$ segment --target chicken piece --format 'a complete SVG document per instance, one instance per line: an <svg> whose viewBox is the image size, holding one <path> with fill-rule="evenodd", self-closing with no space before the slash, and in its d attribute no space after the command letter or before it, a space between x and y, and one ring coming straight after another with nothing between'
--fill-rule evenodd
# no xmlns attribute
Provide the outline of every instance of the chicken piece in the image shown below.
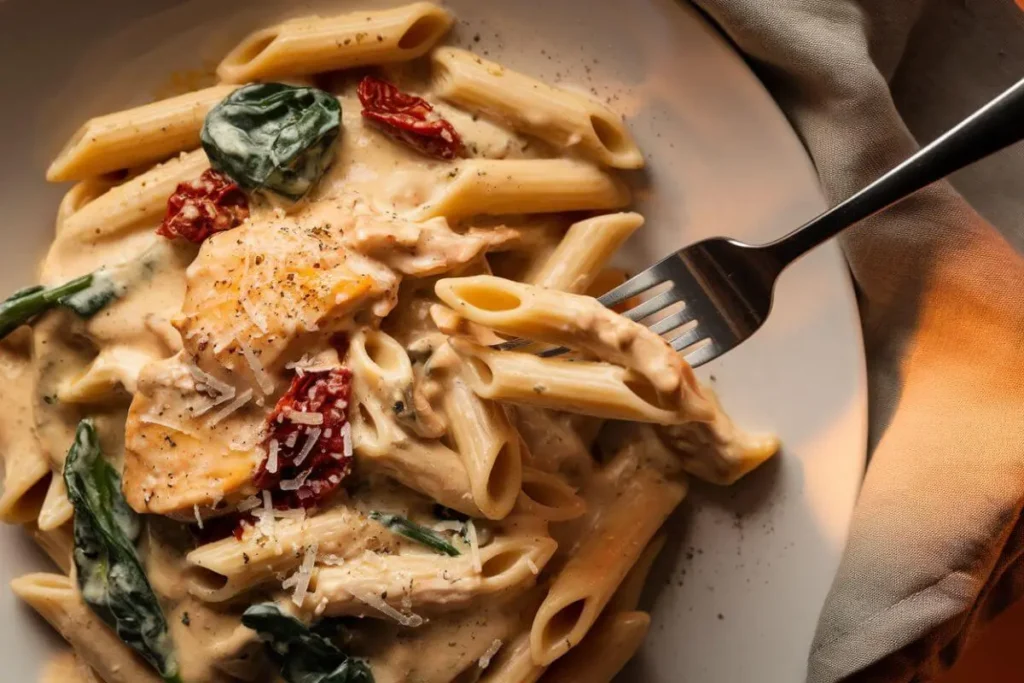
<svg viewBox="0 0 1024 683"><path fill-rule="evenodd" d="M351 315L376 303L384 303L374 313L385 315L397 284L397 277L388 269L342 246L338 232L309 213L294 217L280 217L273 213L231 231L216 234L206 241L187 273L187 289L181 314L173 322L182 335L185 348L205 370L216 372L219 365L262 396L274 393L282 366L300 349L325 345L333 335L351 325Z"/></svg>
<svg viewBox="0 0 1024 683"><path fill-rule="evenodd" d="M200 510L205 516L222 512L234 502L257 491L252 482L264 454L260 446L266 411L252 400L254 392L249 388L239 389L198 369L181 353L172 358L150 364L143 369L127 419L123 487L128 504L137 512L168 515L184 521L192 520Z"/></svg>

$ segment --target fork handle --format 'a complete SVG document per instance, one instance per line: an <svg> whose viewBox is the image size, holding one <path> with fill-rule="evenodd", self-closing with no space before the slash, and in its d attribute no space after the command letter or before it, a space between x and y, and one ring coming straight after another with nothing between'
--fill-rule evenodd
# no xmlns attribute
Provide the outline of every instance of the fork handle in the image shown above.
<svg viewBox="0 0 1024 683"><path fill-rule="evenodd" d="M896 203L917 191L971 164L1024 138L1024 80L1021 80L943 135L855 194L784 237L764 246L780 260L780 269L852 225Z"/></svg>

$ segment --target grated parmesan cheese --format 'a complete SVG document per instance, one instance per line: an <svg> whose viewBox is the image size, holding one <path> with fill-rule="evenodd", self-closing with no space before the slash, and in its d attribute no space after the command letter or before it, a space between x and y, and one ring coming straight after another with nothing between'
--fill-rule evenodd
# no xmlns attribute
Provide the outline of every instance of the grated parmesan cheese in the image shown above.
<svg viewBox="0 0 1024 683"><path fill-rule="evenodd" d="M264 367L250 346L241 339L238 339L238 345L260 388L265 395L273 393L275 384L273 380L266 371Z"/></svg>
<svg viewBox="0 0 1024 683"><path fill-rule="evenodd" d="M276 473L278 470L278 461L279 445L278 440L274 439L269 442L269 451L266 468L268 473Z"/></svg>
<svg viewBox="0 0 1024 683"><path fill-rule="evenodd" d="M244 311L252 322L263 334L267 333L269 328L266 317L262 311L255 307L246 292L239 297L239 301Z"/></svg>
<svg viewBox="0 0 1024 683"><path fill-rule="evenodd" d="M203 520L201 516L198 504L193 504L195 518L199 529L203 531L204 527Z"/></svg>
<svg viewBox="0 0 1024 683"><path fill-rule="evenodd" d="M300 466L309 455L317 442L321 434L321 429L314 427L309 429L306 440L300 452L293 462L294 466Z"/></svg>
<svg viewBox="0 0 1024 683"><path fill-rule="evenodd" d="M353 453L353 446L351 434L351 424L347 422L342 426L340 431L343 441L343 455L346 457L352 457Z"/></svg>
<svg viewBox="0 0 1024 683"><path fill-rule="evenodd" d="M242 407L252 399L253 393L251 389L247 389L236 397L233 401L210 417L207 423L209 427L215 426L228 417L233 413Z"/></svg>
<svg viewBox="0 0 1024 683"><path fill-rule="evenodd" d="M473 570L478 574L482 574L482 565L478 538L476 528L471 518L466 524L467 530L467 537L470 547L470 551Z"/></svg>
<svg viewBox="0 0 1024 683"><path fill-rule="evenodd" d="M183 425L166 420L158 415L150 413L145 413L140 416L140 422L152 424L164 427L173 431L185 434L191 434L191 432Z"/></svg>
<svg viewBox="0 0 1024 683"><path fill-rule="evenodd" d="M318 544L314 543L306 548L302 563L294 575L295 579L292 600L295 605L301 607L304 603L306 598L316 560L318 549Z"/></svg>
<svg viewBox="0 0 1024 683"><path fill-rule="evenodd" d="M238 511L248 511L260 506L263 502L257 496L250 496L239 503L237 507Z"/></svg>
<svg viewBox="0 0 1024 683"><path fill-rule="evenodd" d="M499 639L495 639L482 656L478 659L477 664L480 669L484 669L488 668L493 658L499 651L503 645L503 641Z"/></svg>
<svg viewBox="0 0 1024 683"><path fill-rule="evenodd" d="M436 524L432 527L434 531L445 532L451 531L456 533L463 531L463 523L453 520L448 521L442 521Z"/></svg>
<svg viewBox="0 0 1024 683"><path fill-rule="evenodd" d="M383 614L391 618L403 626L415 628L422 625L426 622L421 616L411 613L407 615L400 612L391 606L383 599L371 590L363 591L351 587L344 589L356 599L365 604L376 609Z"/></svg>
<svg viewBox="0 0 1024 683"><path fill-rule="evenodd" d="M294 479L284 480L279 481L279 485L282 491L292 491L300 489L313 470L306 470Z"/></svg>
<svg viewBox="0 0 1024 683"><path fill-rule="evenodd" d="M302 412L289 410L286 415L288 420L295 424L314 426L322 425L324 422L324 417L322 413L318 412Z"/></svg>
<svg viewBox="0 0 1024 683"><path fill-rule="evenodd" d="M186 366L193 378L204 385L209 389L220 396L229 395L232 397L236 394L236 388L227 383L222 381L213 375L204 371L197 365L193 362L188 362Z"/></svg>
<svg viewBox="0 0 1024 683"><path fill-rule="evenodd" d="M285 444L288 448L292 448L296 445L298 436L298 431L291 433L286 440Z"/></svg>
<svg viewBox="0 0 1024 683"><path fill-rule="evenodd" d="M535 576L540 574L540 570L531 557L526 557L526 563L528 568Z"/></svg>

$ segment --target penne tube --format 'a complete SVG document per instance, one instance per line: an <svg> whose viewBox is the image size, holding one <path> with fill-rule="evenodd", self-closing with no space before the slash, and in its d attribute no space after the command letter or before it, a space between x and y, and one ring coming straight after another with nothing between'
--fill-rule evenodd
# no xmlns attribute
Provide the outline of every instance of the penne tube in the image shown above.
<svg viewBox="0 0 1024 683"><path fill-rule="evenodd" d="M68 378L58 386L57 395L58 400L67 404L91 404L100 403L123 396L122 388L132 394L136 393L138 376L145 365L161 359L152 353L127 346L104 346L82 374Z"/></svg>
<svg viewBox="0 0 1024 683"><path fill-rule="evenodd" d="M241 41L224 59L217 68L217 75L225 82L240 83L372 65L407 61L422 56L450 29L453 19L443 8L427 2L418 2L389 10L358 12L332 17L313 16L298 18L254 32Z"/></svg>
<svg viewBox="0 0 1024 683"><path fill-rule="evenodd" d="M48 661L39 680L49 683L103 683L94 672L74 651L69 649Z"/></svg>
<svg viewBox="0 0 1024 683"><path fill-rule="evenodd" d="M714 406L715 412L713 421L703 423L693 423L669 426L659 429L663 441L680 460L683 469L694 476L717 485L731 485L779 452L780 441L774 434L750 434L738 428L722 409L717 397L713 391L705 387L703 392Z"/></svg>
<svg viewBox="0 0 1024 683"><path fill-rule="evenodd" d="M352 422L353 448L361 466L385 475L414 490L421 492L445 506L473 517L485 516L475 502L466 468L459 455L437 440L422 440L408 434L389 416L377 401L359 402L353 413Z"/></svg>
<svg viewBox="0 0 1024 683"><path fill-rule="evenodd" d="M555 551L557 543L549 537L498 537L480 550L477 558L472 551L453 557L427 553L396 555L380 555L366 553L337 567L323 567L317 570L314 579L315 588L303 604L307 610L322 609L326 615L370 616L381 618L387 615L380 608L407 612L422 609L444 610L465 608L474 599L526 590L536 582L537 571L544 567ZM413 616L410 625L421 622Z"/></svg>
<svg viewBox="0 0 1024 683"><path fill-rule="evenodd" d="M606 614L630 612L636 610L649 575L655 561L666 543L666 533L658 533L644 549L637 561L628 573L612 597L605 609Z"/></svg>
<svg viewBox="0 0 1024 683"><path fill-rule="evenodd" d="M522 472L520 437L499 404L479 397L457 376L451 382L444 394L444 408L449 422L449 433L464 464L477 507L490 519L502 519L511 511L521 490Z"/></svg>
<svg viewBox="0 0 1024 683"><path fill-rule="evenodd" d="M348 365L354 374L358 375L358 382L379 399L384 406L393 406L400 401L404 405L412 403L413 368L405 348L395 339L383 331L363 328L351 337L348 354L346 358Z"/></svg>
<svg viewBox="0 0 1024 683"><path fill-rule="evenodd" d="M75 214L87 205L116 186L115 182L102 178L91 178L75 184L64 196L59 204L56 222L56 233L58 237L63 230L68 218Z"/></svg>
<svg viewBox="0 0 1024 683"><path fill-rule="evenodd" d="M50 478L46 494L39 509L36 524L41 531L52 531L69 522L74 514L74 509L68 498L65 483L63 477L55 475Z"/></svg>
<svg viewBox="0 0 1024 683"><path fill-rule="evenodd" d="M71 138L47 170L47 180L54 182L75 180L163 160L178 152L197 148L200 142L200 132L207 112L234 90L235 86L219 85L127 110L90 119Z"/></svg>
<svg viewBox="0 0 1024 683"><path fill-rule="evenodd" d="M686 422L691 419L687 413L664 399L646 378L633 371L604 362L576 361L540 357L527 353L494 350L462 339L452 339L450 344L465 362L467 383L477 395L489 400L564 411L603 418L647 422L670 425Z"/></svg>
<svg viewBox="0 0 1024 683"><path fill-rule="evenodd" d="M71 574L72 556L74 548L74 542L72 524L69 522L55 529L47 531L42 530L35 524L26 524L25 528L39 546L62 572L67 575Z"/></svg>
<svg viewBox="0 0 1024 683"><path fill-rule="evenodd" d="M549 665L582 641L662 523L681 501L687 491L684 483L667 479L653 470L642 468L615 483L616 492L595 517L593 526L580 541L579 546L558 575L537 614L531 629L531 647L535 663Z"/></svg>
<svg viewBox="0 0 1024 683"><path fill-rule="evenodd" d="M649 329L606 308L593 298L528 285L490 276L442 279L435 286L436 295L459 315L503 334L568 347L587 352L602 360L631 369L646 378L650 387L655 390L657 402L665 409L674 410L686 420L707 421L713 418L713 407L703 395L692 370L664 339Z"/></svg>
<svg viewBox="0 0 1024 683"><path fill-rule="evenodd" d="M515 423L524 441L527 450L531 455L530 465L544 471L559 473L575 485L585 480L594 467L594 459L591 453L591 445L582 438L569 419L570 415L556 412L541 408L519 405L514 408Z"/></svg>
<svg viewBox="0 0 1024 683"><path fill-rule="evenodd" d="M573 488L557 475L532 468L523 468L522 489L517 500L517 510L546 521L555 522L567 521L581 517L586 511L587 507L585 501L577 495Z"/></svg>
<svg viewBox="0 0 1024 683"><path fill-rule="evenodd" d="M32 356L33 336L28 326L12 332L0 345L0 374L5 378L7 404L0 417L0 459L3 463L3 491L0 497L0 520L10 523L23 523L33 520L38 513L50 474L50 464L33 427L33 406L34 402Z"/></svg>
<svg viewBox="0 0 1024 683"><path fill-rule="evenodd" d="M644 218L636 213L615 213L590 218L573 224L563 239L538 272L532 274L529 283L540 287L580 294L585 293L608 261L630 235L643 225Z"/></svg>
<svg viewBox="0 0 1024 683"><path fill-rule="evenodd" d="M452 168L444 170L437 189L413 215L414 219L423 220L437 217L458 218L479 215L527 214L622 208L630 202L630 191L621 181L592 164L572 159L534 159L494 160L477 158L459 161Z"/></svg>
<svg viewBox="0 0 1024 683"><path fill-rule="evenodd" d="M316 544L318 553L331 555L341 560L348 559L368 550L378 552L392 552L397 547L388 534L380 534L380 525L355 511L342 506L303 520L277 520L269 539L255 532L249 532L240 541L232 537L200 546L187 554L186 561L189 566L190 592L199 599L210 602L223 602L292 570L301 564L305 548Z"/></svg>
<svg viewBox="0 0 1024 683"><path fill-rule="evenodd" d="M650 617L647 613L638 611L612 614L601 619L576 649L552 664L543 677L543 683L610 683L639 649L649 629Z"/></svg>
<svg viewBox="0 0 1024 683"><path fill-rule="evenodd" d="M643 167L644 159L620 117L593 99L552 86L458 48L444 47L433 52L432 58L435 74L435 86L439 96L465 109L492 117L518 131L537 137L560 149L576 151L605 165L620 168L635 169Z"/></svg>
<svg viewBox="0 0 1024 683"><path fill-rule="evenodd" d="M130 230L143 226L148 229L160 221L166 211L168 199L180 183L198 178L209 166L209 162L203 150L195 150L158 165L122 184L114 187L70 213L63 219L59 238L51 251L57 251L60 245L72 245L71 248L81 248L81 242L94 243L119 236Z"/></svg>
<svg viewBox="0 0 1024 683"><path fill-rule="evenodd" d="M535 683L545 671L545 667L534 664L530 647L529 631L527 630L505 645L481 677L479 683Z"/></svg>
<svg viewBox="0 0 1024 683"><path fill-rule="evenodd" d="M160 683L160 677L139 658L85 605L71 579L64 575L37 573L18 577L11 582L11 588L15 595L30 605L73 647L82 660L95 670L106 683Z"/></svg>

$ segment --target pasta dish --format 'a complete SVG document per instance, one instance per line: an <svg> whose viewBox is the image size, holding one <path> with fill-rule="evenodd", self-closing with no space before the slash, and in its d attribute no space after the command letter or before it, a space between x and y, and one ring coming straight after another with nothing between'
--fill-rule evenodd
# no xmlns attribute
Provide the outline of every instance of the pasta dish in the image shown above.
<svg viewBox="0 0 1024 683"><path fill-rule="evenodd" d="M210 87L88 120L51 163L47 180L73 183L57 210L56 234L39 272L40 284L20 290L0 304L0 366L7 383L0 432L5 469L0 519L21 526L54 561L55 570L14 579L11 589L65 637L71 648L49 668L49 681L125 683L609 682L639 648L651 621L637 606L647 574L664 541L662 525L686 495L688 476L729 485L777 452L777 440L739 431L667 340L594 299L628 277L609 260L642 223L620 174L645 163L621 117L593 98L547 84L442 42L454 19L439 6L422 2L389 10L298 18L252 33L224 58ZM496 347L511 338L529 341L511 351ZM569 347L569 356L544 355L553 346Z"/></svg>

